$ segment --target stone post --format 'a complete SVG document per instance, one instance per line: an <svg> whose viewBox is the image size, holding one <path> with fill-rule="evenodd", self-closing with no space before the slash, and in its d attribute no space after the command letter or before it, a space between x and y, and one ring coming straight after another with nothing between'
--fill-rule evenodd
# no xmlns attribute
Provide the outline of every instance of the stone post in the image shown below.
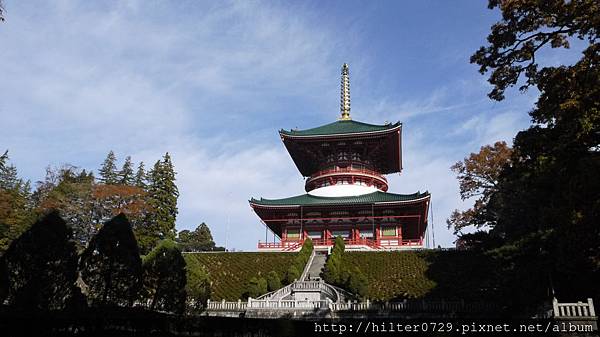
<svg viewBox="0 0 600 337"><path fill-rule="evenodd" d="M552 301L553 305L554 317L556 317L560 316L559 308L558 304L558 300L555 298L554 297Z"/></svg>
<svg viewBox="0 0 600 337"><path fill-rule="evenodd" d="M589 298L587 299L589 312L590 316L596 316L594 307L592 298Z"/></svg>

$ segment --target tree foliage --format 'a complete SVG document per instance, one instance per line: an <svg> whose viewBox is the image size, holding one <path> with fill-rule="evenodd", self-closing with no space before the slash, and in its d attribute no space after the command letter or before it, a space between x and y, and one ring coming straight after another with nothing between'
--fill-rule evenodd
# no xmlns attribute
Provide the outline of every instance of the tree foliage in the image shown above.
<svg viewBox="0 0 600 337"><path fill-rule="evenodd" d="M135 180L135 178L133 170L133 164L130 156L127 156L121 170L119 171L118 176L118 182L121 186L122 185L134 186Z"/></svg>
<svg viewBox="0 0 600 337"><path fill-rule="evenodd" d="M342 259L345 248L345 246L343 238L338 236L335 239L331 254L329 256L326 262L323 273L323 279L327 282L336 285L344 285L347 280L347 273L345 273L344 268L342 264Z"/></svg>
<svg viewBox="0 0 600 337"><path fill-rule="evenodd" d="M283 286L282 285L280 277L277 272L272 270L267 275L266 282L267 280L267 290L270 291L274 291L279 289Z"/></svg>
<svg viewBox="0 0 600 337"><path fill-rule="evenodd" d="M9 244L27 229L33 222L35 217L32 211L33 207L31 190L29 181L25 181L18 177L17 170L15 166L9 163L8 150L0 158L0 254L8 248Z"/></svg>
<svg viewBox="0 0 600 337"><path fill-rule="evenodd" d="M561 0L539 1L526 0L521 1L489 0L489 9L499 8L502 13L502 20L492 26L488 39L489 45L481 47L471 58L471 62L479 65L481 74L492 71L488 81L495 87L489 94L490 98L497 100L505 99L504 92L508 87L516 85L521 77L525 78L525 83L519 88L523 90L540 83L540 75L549 68L539 69L537 55L539 50L546 46L553 48L570 48L569 39L576 38L590 42L587 53L597 53L597 47L600 31L600 6L596 0L585 0L565 1Z"/></svg>
<svg viewBox="0 0 600 337"><path fill-rule="evenodd" d="M147 182L146 174L144 164L143 162L140 162L134 178L134 185L139 188L146 190L147 186L146 182Z"/></svg>
<svg viewBox="0 0 600 337"><path fill-rule="evenodd" d="M144 253L155 246L157 242L163 239L174 239L176 234L175 229L175 223L178 212L177 201L179 194L177 186L175 184L175 173L170 156L167 152L161 161L157 161L148 176L148 203L150 210L145 220L145 225L139 236L140 238L140 247Z"/></svg>
<svg viewBox="0 0 600 337"><path fill-rule="evenodd" d="M170 240L164 240L145 257L143 261L143 299L149 302L149 309L154 310L181 314L184 310L187 296L186 291L186 264L181 253L178 248L176 243Z"/></svg>
<svg viewBox="0 0 600 337"><path fill-rule="evenodd" d="M57 212L52 212L36 222L24 233L20 237L13 241L6 253L0 259L0 289L0 304L5 298L8 304L21 309L54 310L74 309L84 304L83 298L79 289L76 285L77 275L77 254L71 231L60 217Z"/></svg>
<svg viewBox="0 0 600 337"><path fill-rule="evenodd" d="M88 299L91 305L98 306L112 305L121 306L132 306L140 288L141 282L142 265L136 240L129 222L124 214L120 214L105 224L92 239L81 255L79 265L80 273Z"/></svg>
<svg viewBox="0 0 600 337"><path fill-rule="evenodd" d="M183 230L178 233L177 242L179 245L181 250L185 252L215 251L222 251L225 249L222 247L217 247L213 239L210 229L205 223L201 223L194 231Z"/></svg>
<svg viewBox="0 0 600 337"><path fill-rule="evenodd" d="M463 201L472 198L476 198L473 208L463 211L455 210L447 221L448 227L454 229L455 234L459 232L465 227L472 226L479 228L486 226L490 227L495 225L497 219L493 213L488 212L489 208L487 207L491 200L498 191L498 185L500 176L507 165L510 165L510 158L513 150L503 141L490 145L483 146L478 153L472 153L462 161L455 163L451 168L458 176L460 194Z"/></svg>
<svg viewBox="0 0 600 337"><path fill-rule="evenodd" d="M296 265L297 264L290 264L286 272L285 277L286 283L290 284L291 283L299 279L301 273L298 269Z"/></svg>
<svg viewBox="0 0 600 337"><path fill-rule="evenodd" d="M245 297L256 298L266 293L267 291L267 282L264 278L259 276L260 277L252 277L248 282L246 288Z"/></svg>
<svg viewBox="0 0 600 337"><path fill-rule="evenodd" d="M501 271L506 278L517 282L519 273L525 271L532 276L527 282L520 281L519 286L525 294L541 295L538 290L546 288L546 296L554 290L559 297L575 300L593 294L600 299L600 294L596 285L600 282L600 229L597 224L600 218L600 175L600 93L600 3L594 0L558 1L509 1L491 0L488 7L501 9L502 20L494 25L488 39L489 44L481 48L472 56L471 61L480 65L480 72L491 72L489 81L494 87L489 97L498 100L503 99L505 90L523 80L522 90L535 85L541 94L530 114L533 124L528 129L518 133L514 141L511 163L501 174L493 202L488 204L486 212L495 215L496 223L489 233L503 240L494 252L507 268ZM585 47L579 60L572 65L540 66L539 50L545 46L567 49L575 38L583 41Z"/></svg>
<svg viewBox="0 0 600 337"><path fill-rule="evenodd" d="M138 224L146 213L148 208L145 199L145 192L138 187L125 185L108 185L95 183L93 174L77 168L71 165L64 165L58 169L48 168L45 180L38 183L38 187L34 195L37 206L37 212L42 213L55 208L60 211L61 215L73 230L76 241L80 247L84 247L103 224L118 214L123 213Z"/></svg>
<svg viewBox="0 0 600 337"><path fill-rule="evenodd" d="M116 161L116 157L112 149L108 154L101 167L99 171L99 181L103 184L111 185L119 183L119 174L117 171Z"/></svg>

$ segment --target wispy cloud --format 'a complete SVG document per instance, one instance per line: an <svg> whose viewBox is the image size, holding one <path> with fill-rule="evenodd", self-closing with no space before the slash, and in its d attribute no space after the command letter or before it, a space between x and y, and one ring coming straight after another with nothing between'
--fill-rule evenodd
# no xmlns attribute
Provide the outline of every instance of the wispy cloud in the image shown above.
<svg viewBox="0 0 600 337"><path fill-rule="evenodd" d="M465 74L451 72L452 68L465 61L460 58L426 54L440 48L413 41L411 50L393 50L389 41L396 42L403 20L379 21L382 11L377 5L353 7L345 2L320 3L286 3L229 1L219 2L153 2L134 0L106 3L90 1L64 0L52 2L6 2L9 18L0 26L0 73L3 79L0 83L0 146L6 147L23 175L35 181L41 179L47 164L70 163L95 170L110 149L150 165L168 151L173 155L180 190L178 228L190 228L205 220L212 228L218 243L245 250L255 249L257 238L264 238L264 229L246 202L251 197L284 197L303 193L303 181L277 135L277 128L307 128L330 122L337 116L339 100L339 68L342 62L350 62L354 118L371 123L404 121L404 173L390 177L390 192L409 193L426 189L432 192L437 227L436 242L449 246L455 239L441 225L452 209L462 206L450 165L486 143L510 138L528 123L526 112L533 104L529 96L508 103L491 103L484 95L490 88L476 72ZM395 79L401 77L394 66L382 71L380 66L390 52L395 53L393 64L402 64L402 74L413 74L415 69L422 69L424 80L405 78L408 87L419 81L420 86L408 94L396 95ZM422 66L443 65L443 72L418 67L420 59L426 59ZM383 36L390 40L375 41Z"/></svg>

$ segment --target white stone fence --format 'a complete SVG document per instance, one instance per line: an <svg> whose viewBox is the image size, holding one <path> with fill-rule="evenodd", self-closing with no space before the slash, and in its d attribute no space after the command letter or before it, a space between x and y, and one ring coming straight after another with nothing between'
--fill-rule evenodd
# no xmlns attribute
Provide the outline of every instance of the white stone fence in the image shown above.
<svg viewBox="0 0 600 337"><path fill-rule="evenodd" d="M492 303L481 302L447 301L441 300L437 301L427 300L406 300L399 302L374 303L368 300L363 302L351 301L340 303L335 303L329 300L270 300L250 298L246 301L212 301L208 300L206 309L210 311L245 311L249 309L280 309L284 310L307 309L328 309L333 312L344 311L379 311L402 312L477 312L494 310L496 306ZM553 307L554 317L563 318L590 317L596 317L595 311L592 299L588 297L587 302L567 303L560 303L554 298ZM322 287L317 280L313 286ZM310 285L302 285L301 288L307 287Z"/></svg>
<svg viewBox="0 0 600 337"><path fill-rule="evenodd" d="M230 311L245 311L248 306L248 302L242 302L240 299L236 302L226 302L225 300L219 301L211 301L210 298L207 302L206 308L207 310Z"/></svg>
<svg viewBox="0 0 600 337"><path fill-rule="evenodd" d="M212 311L244 311L247 309L274 309L285 310L308 309L328 309L333 312L344 311L376 311L411 312L475 312L488 311L496 309L494 303L480 302L466 303L463 301L456 301L406 300L399 302L379 303L375 303L368 300L364 302L350 301L342 303L335 303L329 300L273 300L255 299L249 298L247 302L208 301L207 306L207 310Z"/></svg>
<svg viewBox="0 0 600 337"><path fill-rule="evenodd" d="M587 302L567 303L559 303L555 297L553 300L553 309L555 317L595 317L596 315L592 299L588 297Z"/></svg>

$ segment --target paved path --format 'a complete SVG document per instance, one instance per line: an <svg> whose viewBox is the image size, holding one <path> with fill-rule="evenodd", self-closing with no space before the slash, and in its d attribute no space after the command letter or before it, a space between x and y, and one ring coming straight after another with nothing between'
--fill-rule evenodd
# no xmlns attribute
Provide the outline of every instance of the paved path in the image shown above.
<svg viewBox="0 0 600 337"><path fill-rule="evenodd" d="M303 280L307 281L310 276L311 279L315 279L319 277L324 267L327 257L327 256L326 252L316 252L315 256L309 268L307 273L307 277Z"/></svg>

